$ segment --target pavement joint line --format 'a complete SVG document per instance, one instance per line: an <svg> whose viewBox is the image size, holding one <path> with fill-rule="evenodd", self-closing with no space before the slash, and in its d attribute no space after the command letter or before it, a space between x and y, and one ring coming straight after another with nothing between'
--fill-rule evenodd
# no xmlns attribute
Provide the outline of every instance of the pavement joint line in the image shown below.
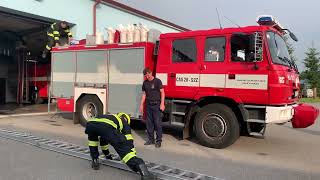
<svg viewBox="0 0 320 180"><path fill-rule="evenodd" d="M40 112L38 113L30 113L16 114L4 115L0 115L0 119L11 117L16 117L31 116L36 116L47 115L51 115L55 114L53 115L62 114L67 114L67 112Z"/></svg>

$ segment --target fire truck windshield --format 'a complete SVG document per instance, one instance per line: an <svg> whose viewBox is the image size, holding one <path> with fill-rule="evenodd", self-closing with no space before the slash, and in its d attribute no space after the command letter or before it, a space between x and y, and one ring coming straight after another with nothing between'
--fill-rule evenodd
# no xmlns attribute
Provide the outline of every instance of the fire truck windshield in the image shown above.
<svg viewBox="0 0 320 180"><path fill-rule="evenodd" d="M288 66L295 69L295 66L291 59L285 42L283 38L279 35L273 32L267 32L267 37L270 53L271 54L273 63Z"/></svg>

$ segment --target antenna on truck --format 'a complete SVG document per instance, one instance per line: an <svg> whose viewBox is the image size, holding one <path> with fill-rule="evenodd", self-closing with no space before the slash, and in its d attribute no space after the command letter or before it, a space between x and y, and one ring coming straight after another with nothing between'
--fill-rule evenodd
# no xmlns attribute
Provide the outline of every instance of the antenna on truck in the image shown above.
<svg viewBox="0 0 320 180"><path fill-rule="evenodd" d="M224 17L228 20L233 24L239 27L241 27L239 25L227 17L225 15Z"/></svg>
<svg viewBox="0 0 320 180"><path fill-rule="evenodd" d="M217 8L216 7L216 11L219 23L220 29L222 29L221 21L220 20L220 16Z"/></svg>

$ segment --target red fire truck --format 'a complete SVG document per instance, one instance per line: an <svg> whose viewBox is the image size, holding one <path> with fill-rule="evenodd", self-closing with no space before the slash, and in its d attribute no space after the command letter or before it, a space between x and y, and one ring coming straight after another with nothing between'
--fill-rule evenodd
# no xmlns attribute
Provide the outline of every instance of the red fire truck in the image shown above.
<svg viewBox="0 0 320 180"><path fill-rule="evenodd" d="M28 82L29 88L29 96L30 102L37 104L41 103L48 100L48 86L50 79L50 73L51 67L50 69L50 64L48 63L39 64L35 62L32 63L34 64L30 67L29 74Z"/></svg>
<svg viewBox="0 0 320 180"><path fill-rule="evenodd" d="M166 108L163 114L163 122L172 125L182 127L184 139L193 133L203 145L216 148L224 148L234 143L241 133L249 135L263 135L268 123L282 124L292 121L293 127L298 128L304 128L313 124L318 115L318 110L310 105L298 104L298 97L300 86L297 67L290 58L283 36L287 34L296 41L296 37L288 30L283 28L270 16L260 16L258 20L259 26L203 30L162 34L157 42L146 42L119 44L88 45L82 44L61 49L55 48L52 52L52 84L51 88L52 96L56 98L59 110L74 112L76 120L83 124L89 119L103 113L126 112L136 119L143 119L143 115L139 111L139 106L141 95L141 86L144 78L141 72L145 66L152 69L156 77L162 80L166 96L165 102Z"/></svg>

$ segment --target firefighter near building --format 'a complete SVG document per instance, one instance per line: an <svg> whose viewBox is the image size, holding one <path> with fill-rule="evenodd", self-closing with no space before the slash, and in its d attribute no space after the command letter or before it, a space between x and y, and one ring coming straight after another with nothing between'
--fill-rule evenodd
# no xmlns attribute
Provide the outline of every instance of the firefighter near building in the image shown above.
<svg viewBox="0 0 320 180"><path fill-rule="evenodd" d="M51 89L52 97L57 98L57 105L60 110L74 112L74 121L84 124L90 119L106 113L124 112L130 115L132 119L142 119L146 118L139 112L139 105L141 97L141 87L143 80L142 70L146 67L150 68L154 75L162 81L166 95L165 104L165 109L162 121L168 124L182 127L184 139L194 134L202 145L215 148L224 148L233 144L241 134L258 136L264 135L267 124L283 124L291 121L294 128L304 128L313 124L319 113L318 109L306 104L298 104L300 87L297 67L290 57L283 36L287 34L294 40L298 40L293 33L283 27L271 16L261 16L256 19L259 25L243 27L203 30L161 34L158 40L153 42L137 42L88 45L88 42L82 41L78 44L67 48L52 48L52 79Z"/></svg>

